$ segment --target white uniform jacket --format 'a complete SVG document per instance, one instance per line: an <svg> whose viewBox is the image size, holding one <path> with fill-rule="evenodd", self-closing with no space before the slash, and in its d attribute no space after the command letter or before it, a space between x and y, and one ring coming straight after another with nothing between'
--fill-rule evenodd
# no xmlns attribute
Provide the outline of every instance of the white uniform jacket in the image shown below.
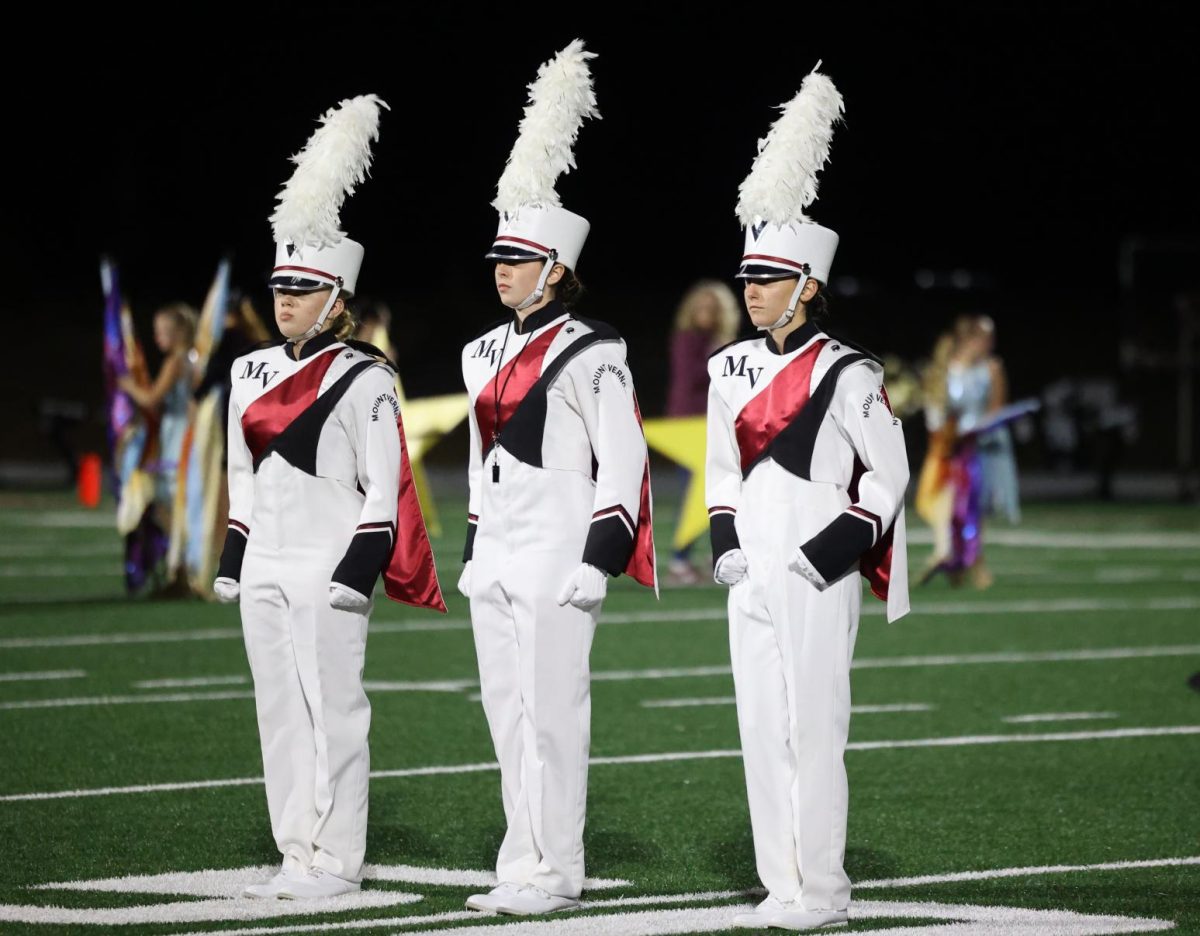
<svg viewBox="0 0 1200 936"><path fill-rule="evenodd" d="M380 352L363 343L345 344L328 331L306 342L297 361L285 342L259 348L237 359L232 367L229 424L229 529L218 575L238 581L248 539L263 549L340 556L331 580L369 597L382 570L388 595L397 601L444 610L428 539L411 480L392 371Z"/></svg>
<svg viewBox="0 0 1200 936"><path fill-rule="evenodd" d="M575 558L615 575L625 572L646 586L656 588L647 451L623 339L606 323L572 317L556 300L526 318L519 332L510 319L491 327L463 347L462 370L470 400L469 523L464 562L473 558L477 533L485 532L507 551L571 549Z"/></svg>
<svg viewBox="0 0 1200 936"><path fill-rule="evenodd" d="M888 620L896 620L909 611L903 506L909 473L901 423L892 413L883 384L881 363L871 355L806 323L786 339L784 354L778 353L771 338L756 337L732 343L710 356L709 430L706 469L706 491L714 558L741 546L739 531L746 524L773 524L777 518L739 514L743 501L743 483L755 471L783 471L794 478L800 515L808 514L808 538L799 544L807 565L805 576L820 587L859 567L876 596L887 602Z"/></svg>

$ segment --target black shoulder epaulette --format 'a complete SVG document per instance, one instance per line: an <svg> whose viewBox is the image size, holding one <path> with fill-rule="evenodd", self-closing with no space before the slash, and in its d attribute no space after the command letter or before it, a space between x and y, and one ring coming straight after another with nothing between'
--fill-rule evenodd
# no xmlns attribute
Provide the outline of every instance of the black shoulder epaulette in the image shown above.
<svg viewBox="0 0 1200 936"><path fill-rule="evenodd" d="M621 340L621 335L613 326L606 322L594 319L572 315L571 318L587 326L603 340Z"/></svg>
<svg viewBox="0 0 1200 936"><path fill-rule="evenodd" d="M839 335L832 334L824 329L822 329L830 338L863 354L881 366L883 366L883 359L867 348L856 342L846 339Z"/></svg>
<svg viewBox="0 0 1200 936"><path fill-rule="evenodd" d="M396 369L391 361L384 352L368 342L363 341L356 339L350 338L343 341L343 344L369 356L377 359L380 363L384 363L390 368L394 370Z"/></svg>

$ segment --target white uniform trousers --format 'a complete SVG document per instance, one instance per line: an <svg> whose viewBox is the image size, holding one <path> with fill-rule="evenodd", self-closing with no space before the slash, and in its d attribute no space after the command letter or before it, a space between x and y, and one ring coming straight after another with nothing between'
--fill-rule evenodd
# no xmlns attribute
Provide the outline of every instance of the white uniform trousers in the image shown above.
<svg viewBox="0 0 1200 936"><path fill-rule="evenodd" d="M590 524L594 489L590 479L575 472L531 468L501 451L501 482L491 482L491 455L484 466L481 514L472 554L471 615L480 673L482 701L501 771L502 801L508 827L498 854L496 869L499 881L538 886L555 895L576 898L581 893L584 875L583 833L585 824L591 711L589 655L599 613L558 606L556 598L567 578L578 568Z"/></svg>
<svg viewBox="0 0 1200 936"><path fill-rule="evenodd" d="M253 675L269 814L274 838L281 853L351 881L360 881L365 850L368 807L370 706L362 685L368 616L330 608L328 588L330 579L352 536L362 496L336 481L304 475L273 456L261 466L251 530L242 570L240 605L247 653ZM264 496L262 481L270 482L272 496Z"/></svg>
<svg viewBox="0 0 1200 936"><path fill-rule="evenodd" d="M850 722L850 669L859 618L861 590L857 568L820 592L786 566L792 550L837 516L850 501L844 492L832 485L801 481L770 462L755 469L745 483L735 526L749 565L749 579L729 590L731 658L758 875L771 896L785 902L797 900L807 909L846 909L850 898L850 882L843 868L849 791L843 758Z"/></svg>

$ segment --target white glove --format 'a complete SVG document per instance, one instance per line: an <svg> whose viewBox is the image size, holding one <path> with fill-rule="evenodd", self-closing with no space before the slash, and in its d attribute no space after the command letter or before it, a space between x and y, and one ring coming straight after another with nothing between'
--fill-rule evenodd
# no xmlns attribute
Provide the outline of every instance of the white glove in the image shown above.
<svg viewBox="0 0 1200 936"><path fill-rule="evenodd" d="M329 602L331 607L348 612L363 613L367 611L372 600L355 590L336 582L331 582L329 586Z"/></svg>
<svg viewBox="0 0 1200 936"><path fill-rule="evenodd" d="M714 566L714 580L719 584L734 586L746 580L748 575L748 561L743 551L739 547L727 551L720 556Z"/></svg>
<svg viewBox="0 0 1200 936"><path fill-rule="evenodd" d="M469 599L470 598L471 578L471 568L472 560L467 560L464 566L457 584L457 589L462 596Z"/></svg>
<svg viewBox="0 0 1200 936"><path fill-rule="evenodd" d="M233 603L238 601L240 597L240 585L239 581L225 577L218 577L213 584L213 590L218 600L222 603Z"/></svg>
<svg viewBox="0 0 1200 936"><path fill-rule="evenodd" d="M822 591L828 584L818 571L810 563L800 547L796 547L791 556L788 563L788 570L794 572Z"/></svg>
<svg viewBox="0 0 1200 936"><path fill-rule="evenodd" d="M587 563L582 563L564 584L557 598L557 603L561 606L569 603L583 611L590 611L599 606L606 596L607 582L607 573Z"/></svg>

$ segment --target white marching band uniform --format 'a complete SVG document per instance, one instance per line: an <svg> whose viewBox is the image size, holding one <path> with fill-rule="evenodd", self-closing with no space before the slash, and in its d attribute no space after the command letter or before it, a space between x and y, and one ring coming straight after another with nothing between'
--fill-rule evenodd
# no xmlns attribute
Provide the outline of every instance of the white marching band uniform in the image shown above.
<svg viewBox="0 0 1200 936"><path fill-rule="evenodd" d="M590 741L590 650L609 576L625 572L644 584L656 588L647 453L623 339L605 323L573 317L556 299L538 307L556 263L573 272L590 228L586 219L560 207L553 182L572 163L571 146L584 117L597 116L588 63L593 56L576 40L538 71L519 137L497 189L498 230L487 259L511 263L534 262L542 266L537 286L510 317L469 342L462 351L463 378L470 400L469 525L460 590L469 597L484 707L501 772L501 790L507 830L497 856L498 888L468 898L469 908L524 914L565 909L577 905L584 878L583 840Z"/></svg>
<svg viewBox="0 0 1200 936"><path fill-rule="evenodd" d="M844 869L848 792L844 760L850 720L850 670L860 612L860 569L894 621L908 611L903 503L909 473L902 430L887 401L880 361L807 321L787 336L781 353L769 331L787 324L807 278L827 283L838 235L806 219L793 204L766 220L775 193L805 189L774 143L774 128L745 184L739 210L747 229L740 279L798 278L789 310L765 335L732 343L710 357L706 492L718 581L731 585L728 601L731 657L757 868L769 897L739 925L804 929L845 920L851 886ZM841 98L826 77L813 73L780 124L799 116L825 145L803 164L818 168L824 161L833 120L841 110ZM781 136L785 143L805 138L794 123ZM789 187L778 179L781 164L791 175Z"/></svg>
<svg viewBox="0 0 1200 936"><path fill-rule="evenodd" d="M308 187L302 209L321 203L335 210L369 162L369 141L377 134L379 100L367 95L330 110L302 155L276 214L277 255L270 286L302 292L331 289L330 299L295 357L293 338L252 351L233 362L228 430L229 528L214 589L224 601L239 600L246 649L253 677L271 831L284 862L272 881L248 887L247 896L304 898L332 896L357 889L362 876L367 827L370 707L362 682L368 622L375 585L382 572L389 599L445 611L408 464L392 370L381 353L367 344L339 341L332 330L320 331L337 296L353 296L364 248L339 232L310 230L303 215L282 226L277 219L290 208L289 192L317 162L319 188ZM361 144L353 154L340 145L348 133ZM329 189L329 176L344 178ZM321 144L334 137L334 151Z"/></svg>
<svg viewBox="0 0 1200 936"><path fill-rule="evenodd" d="M847 785L843 759L850 719L850 667L860 611L859 559L883 543L889 618L908 610L903 578L903 498L909 475L901 427L887 406L879 363L807 324L789 336L789 351L778 354L771 338L755 338L729 346L711 357L706 491L715 557L741 548L749 570L745 580L729 590L730 646L758 872L768 892L785 902L801 899L808 909L845 909L849 900L849 881L842 867L847 813ZM770 440L769 433L788 399L807 392L809 401L794 421ZM812 355L812 370L804 372L804 355ZM801 369L790 382L789 365Z"/></svg>
<svg viewBox="0 0 1200 936"><path fill-rule="evenodd" d="M294 360L286 343L239 358L233 366L229 429L230 534L245 537L244 558L238 575L245 643L254 678L269 814L280 853L352 881L360 880L365 846L369 761L367 740L371 711L362 683L369 608L358 612L330 606L330 582L369 598L393 543L397 510L400 450L393 372L363 352L346 347L327 332L305 344L300 361ZM317 403L345 376L366 364L320 424L255 458L245 437L260 427L243 427L253 403L275 388L313 371Z"/></svg>
<svg viewBox="0 0 1200 936"><path fill-rule="evenodd" d="M538 886L551 895L578 898L584 878L583 834L590 735L590 649L601 605L583 609L562 600L562 588L582 562L607 575L619 575L636 558L644 559L650 524L647 455L622 339L608 326L571 317L556 301L528 316L522 328L509 321L486 332L463 348L463 377L471 402L469 539L463 560L470 562L469 593L484 707L501 769L502 797L508 828L496 861L499 881ZM494 436L497 374L502 425ZM640 528L643 552L635 557Z"/></svg>

